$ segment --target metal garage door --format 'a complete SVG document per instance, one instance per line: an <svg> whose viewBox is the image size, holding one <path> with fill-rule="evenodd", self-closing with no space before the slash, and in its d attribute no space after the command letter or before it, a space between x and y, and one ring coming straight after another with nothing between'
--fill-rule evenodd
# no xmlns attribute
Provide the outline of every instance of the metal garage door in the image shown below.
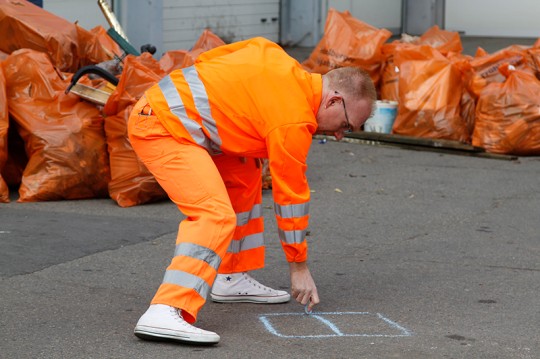
<svg viewBox="0 0 540 359"><path fill-rule="evenodd" d="M163 51L178 49L189 49L200 35L205 28L209 28L226 42L230 42L242 40L256 36L263 36L273 41L279 41L279 0L223 0L219 1L211 0L188 1L170 0L163 0Z"/></svg>

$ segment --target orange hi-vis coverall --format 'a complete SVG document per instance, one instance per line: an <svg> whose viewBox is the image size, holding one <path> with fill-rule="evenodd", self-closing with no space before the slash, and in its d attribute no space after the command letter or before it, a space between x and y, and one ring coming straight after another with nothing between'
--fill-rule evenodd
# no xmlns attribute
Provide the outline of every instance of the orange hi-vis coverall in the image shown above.
<svg viewBox="0 0 540 359"><path fill-rule="evenodd" d="M182 309L186 321L193 322L206 299L217 273L234 273L264 267L264 252L260 158L269 158L274 205L280 240L288 262L304 262L307 258L306 230L308 225L310 192L305 174L307 158L313 135L317 128L316 115L322 98L322 76L308 72L276 44L263 38L254 38L213 49L200 55L193 66L174 71L148 90L132 110L128 128L131 144L138 155L186 218L180 223L175 253L152 303L169 305Z"/></svg>

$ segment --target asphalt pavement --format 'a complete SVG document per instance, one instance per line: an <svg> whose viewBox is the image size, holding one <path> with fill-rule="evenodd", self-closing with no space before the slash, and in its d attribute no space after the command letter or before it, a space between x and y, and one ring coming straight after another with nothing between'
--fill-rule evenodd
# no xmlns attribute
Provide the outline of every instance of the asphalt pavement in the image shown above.
<svg viewBox="0 0 540 359"><path fill-rule="evenodd" d="M206 303L196 325L221 335L221 343L210 347L148 342L136 338L132 332L137 319L146 309L172 255L180 214L169 201L121 209L110 199L28 203L17 203L15 191L10 204L0 204L0 358L291 358L540 358L540 295L540 157L520 157L516 162L334 141L323 143L315 139L310 153L308 175L312 191L309 262L320 293L321 303L309 317L297 303L271 305ZM289 289L288 267L278 241L270 191L264 191L264 199L267 251L266 268L252 274L262 282L275 288Z"/></svg>

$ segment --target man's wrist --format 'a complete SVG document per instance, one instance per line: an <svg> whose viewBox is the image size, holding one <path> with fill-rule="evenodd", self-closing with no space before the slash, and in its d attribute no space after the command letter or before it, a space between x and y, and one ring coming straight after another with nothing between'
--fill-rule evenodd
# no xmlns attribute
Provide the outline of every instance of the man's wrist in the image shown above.
<svg viewBox="0 0 540 359"><path fill-rule="evenodd" d="M302 261L304 262L289 262L290 271L292 272L295 271L299 271L307 269L307 261Z"/></svg>

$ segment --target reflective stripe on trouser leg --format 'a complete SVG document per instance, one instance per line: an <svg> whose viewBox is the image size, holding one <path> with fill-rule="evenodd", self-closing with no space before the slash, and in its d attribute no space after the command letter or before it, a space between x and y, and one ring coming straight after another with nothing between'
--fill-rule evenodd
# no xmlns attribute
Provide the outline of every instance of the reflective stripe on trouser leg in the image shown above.
<svg viewBox="0 0 540 359"><path fill-rule="evenodd" d="M194 323L198 312L205 302L216 275L220 263L228 248L236 227L236 216L230 202L226 188L214 163L206 150L196 145L179 143L168 133L155 116L136 117L134 110L129 121L129 137L132 145L138 155L186 218L180 223L175 254L166 272L162 283L152 301L153 304L166 304L182 309L186 320ZM139 122L146 121L145 125Z"/></svg>
<svg viewBox="0 0 540 359"><path fill-rule="evenodd" d="M236 215L236 229L231 243L219 269L219 273L234 273L264 268L264 256L265 252L264 241L264 222L262 214L262 167L256 164L258 160L251 158L243 159L235 156L222 155L213 157L223 179Z"/></svg>

